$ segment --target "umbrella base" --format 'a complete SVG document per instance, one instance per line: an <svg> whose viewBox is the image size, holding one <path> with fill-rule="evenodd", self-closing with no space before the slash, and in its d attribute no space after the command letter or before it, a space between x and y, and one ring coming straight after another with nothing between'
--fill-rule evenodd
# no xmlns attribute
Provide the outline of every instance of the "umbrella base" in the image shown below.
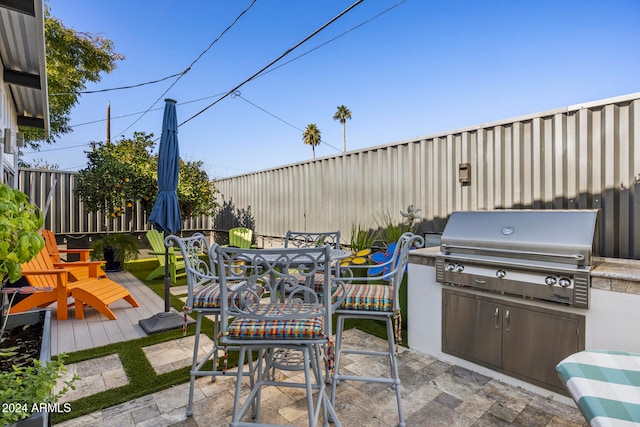
<svg viewBox="0 0 640 427"><path fill-rule="evenodd" d="M174 329L182 328L184 324L184 319L182 315L176 312L161 312L154 315L149 318L140 320L139 323L140 327L149 335ZM192 318L188 317L186 323L191 324L195 322Z"/></svg>

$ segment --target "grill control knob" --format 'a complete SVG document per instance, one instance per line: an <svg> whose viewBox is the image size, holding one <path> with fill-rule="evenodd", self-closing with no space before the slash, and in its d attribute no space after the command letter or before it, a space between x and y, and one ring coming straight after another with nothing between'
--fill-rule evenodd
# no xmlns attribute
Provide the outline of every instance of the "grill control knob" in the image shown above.
<svg viewBox="0 0 640 427"><path fill-rule="evenodd" d="M552 286L556 284L556 278L551 276L549 276L545 278L545 283L550 286Z"/></svg>
<svg viewBox="0 0 640 427"><path fill-rule="evenodd" d="M456 264L454 271L458 273L463 271L464 269L464 267L462 265Z"/></svg>
<svg viewBox="0 0 640 427"><path fill-rule="evenodd" d="M507 274L505 270L504 270L501 269L496 271L496 277L500 279L504 278L506 275Z"/></svg>
<svg viewBox="0 0 640 427"><path fill-rule="evenodd" d="M563 277L559 279L558 284L562 287L567 287L571 285L571 280Z"/></svg>
<svg viewBox="0 0 640 427"><path fill-rule="evenodd" d="M452 263L449 263L448 265L447 263L446 270L450 272L454 271L455 267L456 266Z"/></svg>

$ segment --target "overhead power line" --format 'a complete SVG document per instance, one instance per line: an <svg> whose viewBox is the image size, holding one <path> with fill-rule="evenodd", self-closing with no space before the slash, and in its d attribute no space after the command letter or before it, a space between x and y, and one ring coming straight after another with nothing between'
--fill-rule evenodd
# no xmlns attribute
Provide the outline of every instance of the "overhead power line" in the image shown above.
<svg viewBox="0 0 640 427"><path fill-rule="evenodd" d="M177 103L177 106L184 105L205 100L216 97L220 96L225 92L204 97L188 101ZM99 119L81 123L70 126L70 128L74 128L86 125L98 123L103 122L107 120L106 118L101 118L103 119ZM139 112L135 112L117 116L112 118L112 120L117 119L133 116L144 113L144 110ZM163 110L165 107L160 107L153 109L149 111L156 111Z"/></svg>
<svg viewBox="0 0 640 427"><path fill-rule="evenodd" d="M131 85L112 88L103 89L87 91L81 91L73 93L70 92L66 93L61 93L49 94L49 96L58 96L80 94L89 94L106 92L119 90L130 89L144 86L146 85L158 83L180 75L186 73L189 69L185 69L184 71L167 76L163 78L147 82Z"/></svg>
<svg viewBox="0 0 640 427"><path fill-rule="evenodd" d="M374 16L366 20L335 37L279 65L268 70L265 67L263 72L254 77L256 78L261 77L294 61L346 35L352 31L370 22L387 13L396 7L406 2L408 0L402 0ZM233 94L251 105L291 127L302 132L301 129L241 96L238 90L238 94ZM30 152L26 152L23 154L33 154L46 151L58 151L91 145L91 141L83 144L66 147L58 147L49 149ZM228 96L230 92L224 92L205 97L178 103L178 105L183 105L221 96ZM115 119L138 115L151 111L158 111L165 107L160 107L155 109L141 112L135 112L115 117ZM105 118L77 124L70 127L72 128L106 121ZM144 83L147 84L166 80L176 76L185 72L175 74L153 82ZM321 143L329 146L340 152L343 151L321 140ZM113 89L106 89L102 91L121 89L115 88ZM202 57L201 53L198 58Z"/></svg>
<svg viewBox="0 0 640 427"><path fill-rule="evenodd" d="M362 26L363 26L383 15L395 8L406 2L408 0L402 0L374 16L366 20L342 33L311 49L281 64L263 72L259 77L261 77L278 69L307 55L346 35Z"/></svg>
<svg viewBox="0 0 640 427"><path fill-rule="evenodd" d="M258 76L273 65L320 32L347 13L364 0L357 0L357 1L309 35L265 66L257 72L236 86L225 94L209 105L181 123L177 126L179 127L192 120L219 102L235 92L244 85Z"/></svg>
<svg viewBox="0 0 640 427"><path fill-rule="evenodd" d="M241 12L232 22L229 26L223 30L217 38L213 40L205 50L199 54L185 70L184 72L180 74L172 84L161 94L145 112L140 115L137 119L121 132L115 135L118 136L122 135L150 111L178 82L203 56L212 46L220 40L225 33L229 31L248 10L255 4L257 0L253 0L250 5Z"/></svg>
<svg viewBox="0 0 640 427"><path fill-rule="evenodd" d="M262 77L311 53L327 45L348 34L354 30L366 24L367 24L406 2L408 0L402 0L374 16L366 20L344 32L313 48L281 64L263 72L258 76L256 78ZM225 92L220 93L204 97L189 101L181 102L177 104L178 106L201 101L207 99L224 95ZM104 118L73 125L71 128L107 121ZM144 113L144 111L141 111L118 116L112 119L124 118ZM170 76L157 81L162 81L180 74L178 73ZM158 111L163 109L165 107L158 107L149 111ZM113 89L106 89L103 91L112 90L116 90L120 88ZM285 121L277 117L276 116L277 120ZM267 114L272 114L267 111L266 110ZM262 107L255 106L260 109ZM246 99L242 98L249 103Z"/></svg>
<svg viewBox="0 0 640 427"><path fill-rule="evenodd" d="M288 122L274 114L245 98L241 95L240 91L236 91L232 97L234 98L236 97L241 99L258 109L280 121L289 126L301 132L305 132L302 129ZM335 149L335 150L342 153L342 150L322 140L319 141L323 144Z"/></svg>

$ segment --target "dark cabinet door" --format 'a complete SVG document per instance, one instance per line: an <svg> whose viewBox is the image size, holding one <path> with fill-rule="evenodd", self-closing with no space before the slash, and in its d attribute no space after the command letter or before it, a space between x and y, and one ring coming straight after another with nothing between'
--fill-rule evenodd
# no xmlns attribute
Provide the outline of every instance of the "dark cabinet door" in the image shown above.
<svg viewBox="0 0 640 427"><path fill-rule="evenodd" d="M577 314L459 291L447 289L443 291L442 346L444 352L496 370L531 383L563 394L567 393L556 372L555 366L566 357L585 349L585 316Z"/></svg>
<svg viewBox="0 0 640 427"><path fill-rule="evenodd" d="M503 351L502 368L506 371L538 381L548 385L558 387L564 392L564 388L556 372L555 366L566 357L581 350L583 346L580 339L580 325L578 319L521 308L503 305Z"/></svg>
<svg viewBox="0 0 640 427"><path fill-rule="evenodd" d="M449 293L443 293L443 347L444 351L475 362L492 367L500 368L502 355L502 306L496 303Z"/></svg>

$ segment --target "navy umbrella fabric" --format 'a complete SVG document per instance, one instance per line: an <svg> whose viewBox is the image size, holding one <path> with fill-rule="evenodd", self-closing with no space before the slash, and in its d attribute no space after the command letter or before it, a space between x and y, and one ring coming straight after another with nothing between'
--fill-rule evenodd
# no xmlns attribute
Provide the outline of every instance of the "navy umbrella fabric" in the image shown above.
<svg viewBox="0 0 640 427"><path fill-rule="evenodd" d="M150 215L149 220L157 230L169 234L175 234L180 232L182 224L177 195L177 191L179 168L179 149L177 129L176 100L166 99L163 121L162 132L159 148L158 167L157 172L159 193Z"/></svg>
<svg viewBox="0 0 640 427"><path fill-rule="evenodd" d="M179 176L179 148L177 130L176 100L165 99L165 106L162 129L162 133L160 141L157 173L159 194L148 219L157 230L162 232L166 235L180 232L182 224L177 194L177 188ZM164 280L165 290L165 312L169 312L169 293L170 283L168 267L168 248L166 248L165 276Z"/></svg>

